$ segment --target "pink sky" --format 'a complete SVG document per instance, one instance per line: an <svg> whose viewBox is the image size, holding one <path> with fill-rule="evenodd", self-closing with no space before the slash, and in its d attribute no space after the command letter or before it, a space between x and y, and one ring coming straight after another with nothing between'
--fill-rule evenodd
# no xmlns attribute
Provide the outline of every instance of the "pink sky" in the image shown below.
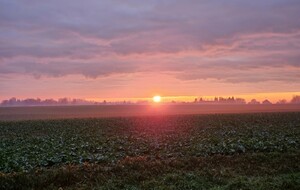
<svg viewBox="0 0 300 190"><path fill-rule="evenodd" d="M147 98L156 95L187 98L197 96L235 96L247 98L268 99L275 101L282 98L289 99L300 93L300 2L295 0L241 1L237 0L219 1L178 1L168 0L162 1L104 0L100 1L92 0L84 1L75 0L31 1L0 0L0 101L11 97L24 98L34 97L47 98L69 97L99 100L113 98L122 100L126 99Z"/></svg>

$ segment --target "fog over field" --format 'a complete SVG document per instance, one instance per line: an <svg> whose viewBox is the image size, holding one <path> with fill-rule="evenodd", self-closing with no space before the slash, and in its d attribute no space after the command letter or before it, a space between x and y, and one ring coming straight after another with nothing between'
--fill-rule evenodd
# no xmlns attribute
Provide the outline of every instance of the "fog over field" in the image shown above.
<svg viewBox="0 0 300 190"><path fill-rule="evenodd" d="M295 112L300 111L300 104L294 104L258 105L195 105L191 104L173 105L168 105L163 105L98 105L76 106L44 106L22 107L0 107L0 120L22 120L43 119L78 118L86 118L109 117L119 117L138 116L161 115L170 115L193 114L205 114L228 113L248 113L271 112Z"/></svg>

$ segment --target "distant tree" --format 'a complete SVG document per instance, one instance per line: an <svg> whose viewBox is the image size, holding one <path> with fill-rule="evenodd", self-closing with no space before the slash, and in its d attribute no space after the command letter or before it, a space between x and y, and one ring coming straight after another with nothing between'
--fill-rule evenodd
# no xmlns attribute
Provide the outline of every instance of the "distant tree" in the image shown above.
<svg viewBox="0 0 300 190"><path fill-rule="evenodd" d="M58 101L58 103L63 105L64 104L68 104L69 103L68 98L60 98Z"/></svg>
<svg viewBox="0 0 300 190"><path fill-rule="evenodd" d="M268 105L273 104L268 100L267 99L263 101L262 104Z"/></svg>
<svg viewBox="0 0 300 190"><path fill-rule="evenodd" d="M234 97L231 97L231 99L229 96L228 101L230 102L234 102L235 98L234 100Z"/></svg>
<svg viewBox="0 0 300 190"><path fill-rule="evenodd" d="M246 103L245 99L241 98L236 98L235 101L235 103L240 104L246 104Z"/></svg>
<svg viewBox="0 0 300 190"><path fill-rule="evenodd" d="M43 104L48 105L54 105L58 103L58 102L52 99L45 99L43 102Z"/></svg>
<svg viewBox="0 0 300 190"><path fill-rule="evenodd" d="M9 99L9 104L12 105L16 105L18 101L14 96L13 98Z"/></svg>
<svg viewBox="0 0 300 190"><path fill-rule="evenodd" d="M278 101L276 104L287 104L287 100L283 99L279 100Z"/></svg>
<svg viewBox="0 0 300 190"><path fill-rule="evenodd" d="M1 105L6 106L13 106L19 104L17 103L21 101L19 100L14 97L11 98L7 100L3 100L1 104Z"/></svg>
<svg viewBox="0 0 300 190"><path fill-rule="evenodd" d="M222 97L219 97L218 101L221 102L227 101L226 100L226 99Z"/></svg>
<svg viewBox="0 0 300 190"><path fill-rule="evenodd" d="M298 95L297 95L293 97L290 103L293 104L300 104L300 96Z"/></svg>
<svg viewBox="0 0 300 190"><path fill-rule="evenodd" d="M20 104L25 105L31 106L35 105L39 105L40 101L37 99L30 98L26 99L20 102L23 102Z"/></svg>
<svg viewBox="0 0 300 190"><path fill-rule="evenodd" d="M3 100L0 105L3 106L29 106L48 105L65 105L69 104L76 105L91 105L95 103L95 102L82 99L74 99L62 98L57 101L53 99L48 99L42 100L39 98L33 99L35 98L29 98L21 100L14 97L7 100Z"/></svg>
<svg viewBox="0 0 300 190"><path fill-rule="evenodd" d="M8 100L3 100L1 103L2 106L8 106Z"/></svg>
<svg viewBox="0 0 300 190"><path fill-rule="evenodd" d="M255 99L253 99L247 104L260 104L260 102Z"/></svg>

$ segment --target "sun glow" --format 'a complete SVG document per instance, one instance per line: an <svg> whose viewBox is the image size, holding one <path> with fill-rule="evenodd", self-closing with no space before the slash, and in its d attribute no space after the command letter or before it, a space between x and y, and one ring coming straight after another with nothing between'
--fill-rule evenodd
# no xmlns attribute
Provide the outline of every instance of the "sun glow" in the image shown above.
<svg viewBox="0 0 300 190"><path fill-rule="evenodd" d="M154 96L153 98L153 102L159 103L160 101L161 103L161 97L159 96Z"/></svg>

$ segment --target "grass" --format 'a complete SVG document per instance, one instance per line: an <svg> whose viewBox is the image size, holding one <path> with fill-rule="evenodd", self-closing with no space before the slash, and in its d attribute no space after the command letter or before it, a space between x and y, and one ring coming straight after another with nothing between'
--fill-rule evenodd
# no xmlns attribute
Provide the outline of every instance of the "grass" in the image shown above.
<svg viewBox="0 0 300 190"><path fill-rule="evenodd" d="M263 114L240 114L169 116L136 117L120 118L47 120L33 121L6 121L0 122L0 189L66 189L300 189L300 153L299 149L300 125L300 113L265 113Z"/></svg>

